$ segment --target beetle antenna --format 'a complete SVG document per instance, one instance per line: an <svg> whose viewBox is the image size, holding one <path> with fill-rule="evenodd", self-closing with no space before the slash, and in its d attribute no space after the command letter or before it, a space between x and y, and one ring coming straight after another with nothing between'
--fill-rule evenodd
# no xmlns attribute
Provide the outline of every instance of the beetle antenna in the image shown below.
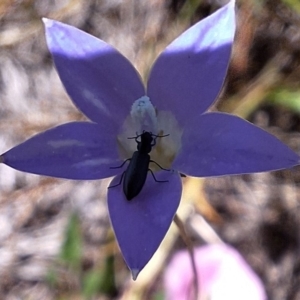
<svg viewBox="0 0 300 300"><path fill-rule="evenodd" d="M157 138L160 137L166 137L170 135L171 134L161 135L156 135L151 133L152 135L153 136Z"/></svg>
<svg viewBox="0 0 300 300"><path fill-rule="evenodd" d="M135 139L139 138L142 134L138 134L138 132L136 132L136 136L134 137L129 137L126 139ZM144 134L144 131L143 132Z"/></svg>

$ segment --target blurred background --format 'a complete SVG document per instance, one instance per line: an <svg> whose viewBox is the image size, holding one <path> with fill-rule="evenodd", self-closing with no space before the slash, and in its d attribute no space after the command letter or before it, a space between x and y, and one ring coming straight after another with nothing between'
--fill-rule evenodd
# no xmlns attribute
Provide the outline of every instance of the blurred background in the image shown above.
<svg viewBox="0 0 300 300"><path fill-rule="evenodd" d="M141 273L137 281L133 282L116 244L109 222L106 205L106 189L110 180L77 182L43 177L22 173L0 165L0 299L156 299L164 299L163 273L175 252L185 247L177 228L173 225L155 256ZM166 45L192 24L209 15L228 2L221 0L52 0L0 0L0 149L1 153L32 135L51 127L73 120L85 120L84 116L75 108L65 92L55 70L46 46L41 17L52 18L75 26L96 36L113 45L131 61L145 78L154 60ZM237 249L263 282L269 300L300 299L300 167L291 170L249 175L204 179L184 178L184 189L181 206L178 213L194 246L225 242ZM238 28L227 80L220 98L212 109L233 113L249 120L275 135L300 154L300 4L298 0L237 0L237 12Z"/></svg>

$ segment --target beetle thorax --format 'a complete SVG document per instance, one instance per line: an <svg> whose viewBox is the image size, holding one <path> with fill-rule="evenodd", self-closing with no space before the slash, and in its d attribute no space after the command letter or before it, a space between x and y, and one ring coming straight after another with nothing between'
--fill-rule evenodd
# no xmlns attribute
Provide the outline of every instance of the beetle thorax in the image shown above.
<svg viewBox="0 0 300 300"><path fill-rule="evenodd" d="M143 132L140 136L141 141L139 143L138 141L137 150L141 153L150 153L154 144L154 139L152 133L148 132Z"/></svg>

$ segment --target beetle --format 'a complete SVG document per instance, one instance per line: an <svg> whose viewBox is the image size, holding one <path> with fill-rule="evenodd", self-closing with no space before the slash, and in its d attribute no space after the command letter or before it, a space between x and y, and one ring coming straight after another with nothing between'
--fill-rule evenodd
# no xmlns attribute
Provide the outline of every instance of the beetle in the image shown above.
<svg viewBox="0 0 300 300"><path fill-rule="evenodd" d="M155 146L157 137L164 137L169 135L163 135L159 136L147 131L143 131L143 133L134 137L128 139L134 139L137 143L137 151L134 152L132 157L124 161L121 166L117 167L110 167L113 168L121 168L129 160L129 165L122 175L119 183L109 187L111 188L120 185L123 179L123 191L128 201L132 200L135 197L140 193L146 181L148 171L150 171L153 177L156 182L167 182L167 180L160 181L156 179L152 171L149 167L150 162L155 163L159 167L164 170L169 171L168 169L164 169L157 163L151 159L149 154L154 146ZM138 140L140 137L140 141Z"/></svg>

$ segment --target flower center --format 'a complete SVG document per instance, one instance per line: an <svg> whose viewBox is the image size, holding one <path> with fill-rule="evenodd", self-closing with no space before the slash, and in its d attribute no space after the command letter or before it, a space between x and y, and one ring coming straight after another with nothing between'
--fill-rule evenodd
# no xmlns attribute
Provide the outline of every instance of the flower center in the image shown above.
<svg viewBox="0 0 300 300"><path fill-rule="evenodd" d="M181 147L181 142L182 130L179 126L175 116L169 111L160 111L155 108L151 102L148 96L143 96L135 101L132 106L130 113L125 120L120 133L117 138L120 156L123 160L130 158L137 149L137 144L135 139L129 139L137 136L146 131L158 136L156 139L156 143L149 154L152 160L159 164L164 168L171 168L172 163ZM160 169L154 164L150 164L150 168L154 170ZM160 136L167 135L169 136L160 137Z"/></svg>

